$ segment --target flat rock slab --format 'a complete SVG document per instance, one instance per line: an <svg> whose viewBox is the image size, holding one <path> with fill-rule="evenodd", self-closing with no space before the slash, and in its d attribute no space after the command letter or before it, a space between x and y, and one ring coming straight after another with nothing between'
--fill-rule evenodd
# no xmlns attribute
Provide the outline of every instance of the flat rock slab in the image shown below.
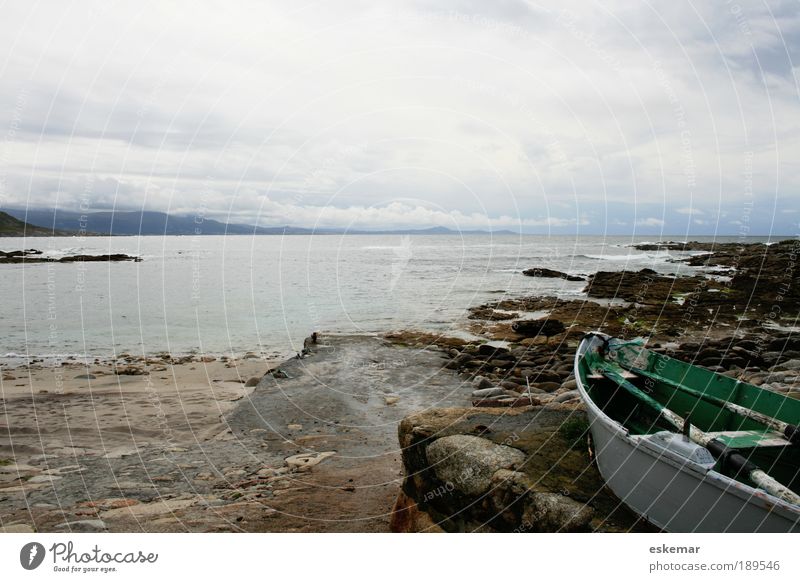
<svg viewBox="0 0 800 582"><path fill-rule="evenodd" d="M468 406L469 388L455 372L444 368L440 351L396 345L372 336L325 337L326 344L314 345L310 356L281 363L280 372L268 375L222 419L227 427L191 441L166 442L149 436L135 448L116 446L104 449L98 441L95 455L85 455L86 450L64 448L64 457L40 457L26 465L0 465L0 497L3 524L31 523L34 530L64 532L68 524L99 520L112 532L319 531L389 531L389 517L402 481L401 453L397 443L397 426L402 418L433 406ZM17 476L42 475L41 483L18 481Z"/></svg>

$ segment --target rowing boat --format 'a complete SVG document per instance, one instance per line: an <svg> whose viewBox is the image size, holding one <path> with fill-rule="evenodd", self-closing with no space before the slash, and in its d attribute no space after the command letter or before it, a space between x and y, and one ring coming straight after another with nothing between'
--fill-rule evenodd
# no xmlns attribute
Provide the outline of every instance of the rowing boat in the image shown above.
<svg viewBox="0 0 800 582"><path fill-rule="evenodd" d="M687 363L644 348L642 341L623 341L598 333L590 333L580 343L575 357L575 377L588 413L593 450L600 473L613 493L634 511L662 530L677 532L800 532L800 401Z"/></svg>

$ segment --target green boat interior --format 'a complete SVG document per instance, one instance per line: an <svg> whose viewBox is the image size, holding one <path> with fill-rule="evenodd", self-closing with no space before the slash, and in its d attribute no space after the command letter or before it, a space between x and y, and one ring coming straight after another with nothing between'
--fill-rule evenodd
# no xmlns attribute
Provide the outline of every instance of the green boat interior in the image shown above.
<svg viewBox="0 0 800 582"><path fill-rule="evenodd" d="M800 421L800 401L647 350L636 344L611 343L605 357L589 351L578 365L582 381L591 399L605 414L625 427L631 435L645 435L665 431L677 432L654 407L621 386L620 382L628 382L662 406L690 421L692 425L733 449L793 491L800 493L800 446L790 443L782 434L755 419L744 416L726 408L723 403L732 403L788 424L797 425ZM735 478L718 463L716 470Z"/></svg>

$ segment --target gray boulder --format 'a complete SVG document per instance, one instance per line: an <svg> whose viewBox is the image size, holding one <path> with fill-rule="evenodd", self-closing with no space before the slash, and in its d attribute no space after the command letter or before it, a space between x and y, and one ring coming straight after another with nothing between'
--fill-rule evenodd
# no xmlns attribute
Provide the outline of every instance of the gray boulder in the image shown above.
<svg viewBox="0 0 800 582"><path fill-rule="evenodd" d="M493 474L500 469L513 469L525 463L526 455L517 449L503 445L499 445L479 437L468 435L454 435L440 438L427 447L427 458L437 477L441 481L448 484L464 495L473 496L481 495L491 488Z"/></svg>
<svg viewBox="0 0 800 582"><path fill-rule="evenodd" d="M593 509L589 506L557 493L537 492L528 496L522 518L522 527L530 531L543 532L570 532L586 530L593 516Z"/></svg>

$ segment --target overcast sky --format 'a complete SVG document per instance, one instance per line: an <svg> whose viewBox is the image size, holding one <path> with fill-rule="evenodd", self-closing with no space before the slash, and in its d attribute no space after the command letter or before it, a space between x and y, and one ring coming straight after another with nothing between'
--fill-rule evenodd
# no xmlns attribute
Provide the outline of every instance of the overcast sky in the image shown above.
<svg viewBox="0 0 800 582"><path fill-rule="evenodd" d="M436 2L357 2L211 3L19 1L3 4L0 22L0 208L55 206L67 209L148 209L265 225L328 226L370 228L441 225L452 228L507 228L546 233L736 234L798 234L800 217L800 10L798 2L552 2L448 0Z"/></svg>

